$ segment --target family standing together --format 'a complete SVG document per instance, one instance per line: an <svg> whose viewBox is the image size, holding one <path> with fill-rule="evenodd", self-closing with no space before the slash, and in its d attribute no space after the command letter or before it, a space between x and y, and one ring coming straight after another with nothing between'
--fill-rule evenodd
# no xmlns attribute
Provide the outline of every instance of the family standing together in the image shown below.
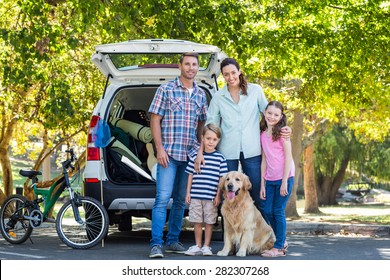
<svg viewBox="0 0 390 280"><path fill-rule="evenodd" d="M168 211L168 204L172 195L173 202L169 212L168 231L165 242L165 252L184 253L188 255L212 255L210 244L212 229L217 217L217 208L221 200L218 184L224 174L230 171L237 171L240 165L252 185L251 196L257 208L275 232L276 241L273 249L263 252L262 256L269 257L283 256L287 247L284 208L291 193L294 171L291 153L291 144L289 138L291 130L286 124L286 118L280 103L268 103L260 85L248 83L236 60L228 57L221 62L221 71L226 85L214 95L208 108L206 94L194 81L199 68L199 62L197 53L183 53L179 62L180 76L158 88L149 110L151 117L151 129L156 149L158 162L156 176L156 197L152 212L152 234L149 258L163 258L163 233ZM187 250L178 240L187 201L189 205L189 220L194 223L195 245ZM202 243L202 229L204 223L205 229L205 239ZM261 128L260 132L260 116L263 112Z"/></svg>

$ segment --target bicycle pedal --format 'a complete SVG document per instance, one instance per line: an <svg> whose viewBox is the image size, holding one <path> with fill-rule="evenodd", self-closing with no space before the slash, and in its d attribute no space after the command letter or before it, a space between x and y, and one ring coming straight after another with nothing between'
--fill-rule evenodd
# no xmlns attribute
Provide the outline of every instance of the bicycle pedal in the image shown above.
<svg viewBox="0 0 390 280"><path fill-rule="evenodd" d="M16 237L16 234L13 232L11 231L7 233L9 234L9 235L14 238Z"/></svg>

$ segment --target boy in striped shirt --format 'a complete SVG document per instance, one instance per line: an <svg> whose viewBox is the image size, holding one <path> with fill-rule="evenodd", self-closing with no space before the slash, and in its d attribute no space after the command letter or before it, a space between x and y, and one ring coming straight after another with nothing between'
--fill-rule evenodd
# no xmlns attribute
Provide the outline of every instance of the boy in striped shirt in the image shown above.
<svg viewBox="0 0 390 280"><path fill-rule="evenodd" d="M188 165L185 171L189 174L188 179L186 201L189 205L189 221L194 223L194 230L196 245L190 247L185 253L185 255L212 255L210 244L212 234L213 226L216 222L218 214L218 207L221 197L218 185L222 176L228 172L226 160L222 154L215 149L221 139L221 130L216 124L209 124L204 127L202 134L202 140L204 148L204 153L205 165L201 167L201 172L197 174L194 170L194 165L195 157L191 157ZM203 222L205 225L205 239L202 247L202 230Z"/></svg>

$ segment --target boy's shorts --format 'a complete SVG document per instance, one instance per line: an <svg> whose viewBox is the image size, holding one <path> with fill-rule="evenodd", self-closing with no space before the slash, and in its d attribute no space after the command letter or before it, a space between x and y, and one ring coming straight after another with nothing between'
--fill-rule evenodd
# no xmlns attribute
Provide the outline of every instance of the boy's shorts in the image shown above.
<svg viewBox="0 0 390 280"><path fill-rule="evenodd" d="M189 208L189 221L194 223L198 223L215 224L217 219L218 213L217 208L213 203L213 201L209 200L191 199L191 202Z"/></svg>

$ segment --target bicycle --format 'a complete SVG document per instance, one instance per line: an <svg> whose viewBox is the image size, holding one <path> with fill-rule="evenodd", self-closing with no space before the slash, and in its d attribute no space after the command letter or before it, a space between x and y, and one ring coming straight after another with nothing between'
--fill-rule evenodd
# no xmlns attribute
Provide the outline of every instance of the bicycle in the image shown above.
<svg viewBox="0 0 390 280"><path fill-rule="evenodd" d="M5 240L12 244L21 244L27 240L30 236L34 228L38 228L42 226L44 222L51 222L56 224L56 230L59 237L67 246L77 249L88 249L98 244L108 234L109 220L107 212L100 202L93 198L80 195L72 189L68 171L70 169L75 170L73 164L77 159L72 149L66 151L71 157L62 162L62 170L64 176L52 184L49 189L37 189L38 180L37 176L43 174L39 171L31 170L20 170L20 175L27 177L33 181L29 187L34 191L35 199L31 201L18 194L12 195L5 200L0 211L0 230ZM70 198L60 209L55 220L48 217L49 212L65 190L68 190ZM40 203L45 202L42 213Z"/></svg>

